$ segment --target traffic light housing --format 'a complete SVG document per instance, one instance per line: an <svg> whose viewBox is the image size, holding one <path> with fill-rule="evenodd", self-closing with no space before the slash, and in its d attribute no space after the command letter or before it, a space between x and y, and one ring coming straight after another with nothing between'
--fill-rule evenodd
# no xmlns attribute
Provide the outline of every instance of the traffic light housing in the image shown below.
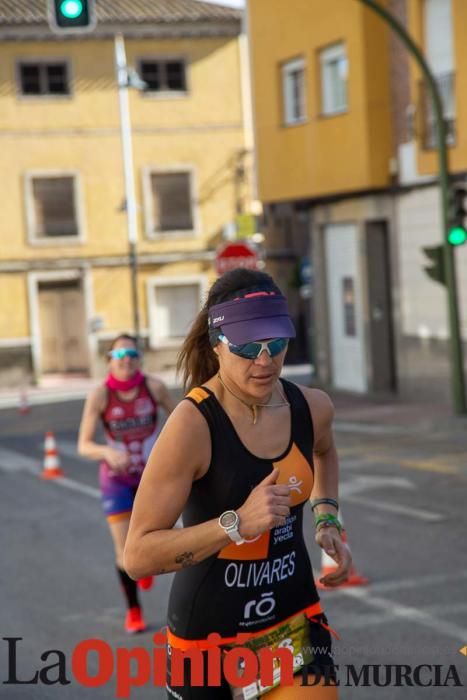
<svg viewBox="0 0 467 700"><path fill-rule="evenodd" d="M451 246L458 246L464 244L467 240L467 185L464 183L457 183L451 187L450 194L449 220L448 241Z"/></svg>
<svg viewBox="0 0 467 700"><path fill-rule="evenodd" d="M427 275L432 279L445 286L446 286L446 282L444 262L444 248L441 244L437 246L427 247L423 247L422 250L431 265L424 266L424 269Z"/></svg>
<svg viewBox="0 0 467 700"><path fill-rule="evenodd" d="M56 33L62 34L75 33L83 33L91 31L95 28L96 23L95 0L48 0L48 19L50 28Z"/></svg>

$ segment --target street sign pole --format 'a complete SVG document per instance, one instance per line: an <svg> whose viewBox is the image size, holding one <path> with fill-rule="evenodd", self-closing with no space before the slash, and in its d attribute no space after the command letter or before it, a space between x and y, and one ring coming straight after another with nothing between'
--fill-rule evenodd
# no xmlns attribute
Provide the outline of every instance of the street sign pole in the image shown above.
<svg viewBox="0 0 467 700"><path fill-rule="evenodd" d="M131 279L133 322L133 332L139 344L140 334L140 324L138 290L137 225L137 213L134 176L133 155L131 131L131 123L129 103L129 91L130 83L126 57L124 38L123 34L119 33L114 38L115 60L117 75L119 98L120 124L124 174L127 224Z"/></svg>
<svg viewBox="0 0 467 700"><path fill-rule="evenodd" d="M401 23L384 7L374 0L359 0L379 15L396 33L417 63L424 76L431 95L436 122L439 177L443 231L443 238L444 268L447 292L449 326L450 330L451 373L452 393L455 410L459 415L467 412L466 404L462 341L460 329L456 273L453 247L448 240L450 224L449 219L449 185L448 152L446 141L446 129L443 111L442 101L437 83L427 63L423 54Z"/></svg>

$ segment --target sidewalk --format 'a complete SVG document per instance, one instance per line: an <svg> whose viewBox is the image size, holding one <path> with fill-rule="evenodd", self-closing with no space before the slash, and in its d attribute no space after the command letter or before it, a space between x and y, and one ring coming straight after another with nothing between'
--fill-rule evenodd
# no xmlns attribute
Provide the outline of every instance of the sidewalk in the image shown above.
<svg viewBox="0 0 467 700"><path fill-rule="evenodd" d="M422 402L410 402L401 400L400 397L387 397L383 399L331 391L330 394L335 406L336 414L335 424L338 431L356 433L397 435L443 436L467 442L467 416L454 415L452 406L446 403Z"/></svg>
<svg viewBox="0 0 467 700"><path fill-rule="evenodd" d="M444 403L423 402L417 403L404 402L398 397L389 397L377 398L342 392L329 391L336 410L335 425L336 431L380 435L443 435L450 436L457 441L467 441L467 416L454 416L451 405ZM26 387L27 402L30 406L84 399L92 388L96 386L101 380L78 377L53 376L45 378L40 387ZM284 366L283 377L307 385L313 385L310 365ZM22 388L17 389L0 389L0 409L19 408ZM156 373L170 389L180 389L180 383L173 369Z"/></svg>
<svg viewBox="0 0 467 700"><path fill-rule="evenodd" d="M29 406L78 400L83 400L94 387L101 383L102 379L93 379L85 377L77 377L62 375L52 375L44 377L39 386L34 386L0 389L0 409L13 408L18 408L21 401L22 394L26 396ZM311 365L292 365L284 368L283 376L297 382L311 384ZM159 378L171 389L181 389L181 384L174 369L157 372L155 376Z"/></svg>

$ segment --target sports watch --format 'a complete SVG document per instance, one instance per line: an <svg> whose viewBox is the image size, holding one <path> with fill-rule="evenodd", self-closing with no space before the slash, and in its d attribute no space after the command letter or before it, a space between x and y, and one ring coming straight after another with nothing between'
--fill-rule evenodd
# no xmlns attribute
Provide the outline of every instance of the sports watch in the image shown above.
<svg viewBox="0 0 467 700"><path fill-rule="evenodd" d="M222 529L224 530L231 540L237 544L242 544L245 540L241 536L238 529L240 523L240 519L237 513L233 510L229 510L222 513L219 518L218 522Z"/></svg>

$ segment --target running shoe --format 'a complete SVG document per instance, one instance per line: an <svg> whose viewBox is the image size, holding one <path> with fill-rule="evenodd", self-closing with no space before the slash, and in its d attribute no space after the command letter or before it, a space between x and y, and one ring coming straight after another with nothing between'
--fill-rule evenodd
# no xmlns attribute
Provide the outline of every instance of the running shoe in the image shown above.
<svg viewBox="0 0 467 700"><path fill-rule="evenodd" d="M144 631L146 629L146 625L142 616L142 612L141 608L136 606L129 609L126 616L124 626L127 633L132 634Z"/></svg>
<svg viewBox="0 0 467 700"><path fill-rule="evenodd" d="M138 583L138 588L142 590L149 590L152 588L154 580L155 577L151 576L150 576L138 580L137 585Z"/></svg>

